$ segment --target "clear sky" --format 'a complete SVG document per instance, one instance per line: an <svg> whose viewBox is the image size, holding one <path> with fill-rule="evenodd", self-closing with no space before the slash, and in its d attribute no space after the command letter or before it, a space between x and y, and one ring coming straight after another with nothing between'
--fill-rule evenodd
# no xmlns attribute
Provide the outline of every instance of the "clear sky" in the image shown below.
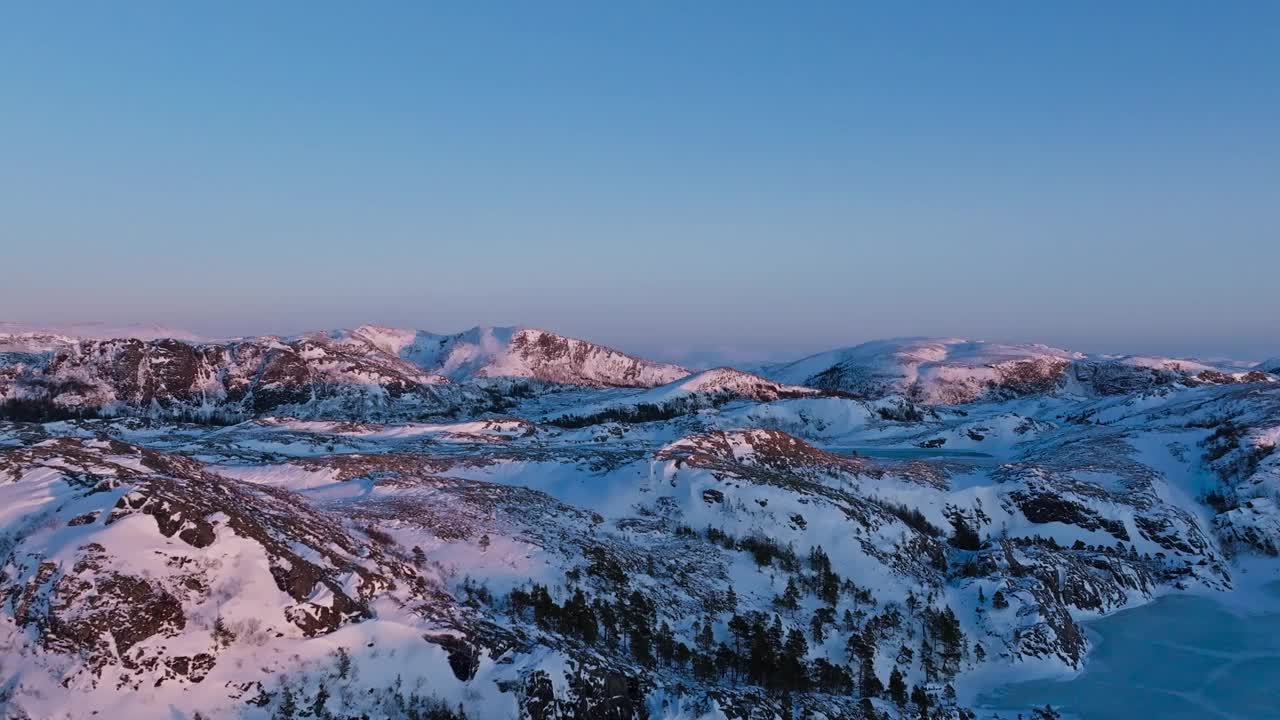
<svg viewBox="0 0 1280 720"><path fill-rule="evenodd" d="M1280 348L1280 2L1206 2L519 2L130 2L6 2L0 19L0 320L159 322L209 334L284 332L376 322L447 332L478 324L532 324L668 358L692 352L779 357L887 336L934 334L1051 343L1084 350L1266 357Z"/></svg>

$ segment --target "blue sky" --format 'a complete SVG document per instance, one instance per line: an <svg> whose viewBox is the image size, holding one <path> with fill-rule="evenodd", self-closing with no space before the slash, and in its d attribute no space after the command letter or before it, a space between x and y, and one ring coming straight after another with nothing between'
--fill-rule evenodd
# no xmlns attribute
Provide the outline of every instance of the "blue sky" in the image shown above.
<svg viewBox="0 0 1280 720"><path fill-rule="evenodd" d="M0 23L0 257L0 320L160 322L210 334L293 331L374 322L450 331L477 324L534 324L655 355L787 356L886 336L933 334L1051 343L1086 350L1257 357L1280 354L1280 4L1264 2L582 3L10 3Z"/></svg>

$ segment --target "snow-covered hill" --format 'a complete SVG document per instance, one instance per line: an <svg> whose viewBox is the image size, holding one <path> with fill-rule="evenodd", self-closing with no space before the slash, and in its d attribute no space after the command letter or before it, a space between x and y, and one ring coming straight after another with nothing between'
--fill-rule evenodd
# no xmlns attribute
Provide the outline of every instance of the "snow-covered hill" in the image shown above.
<svg viewBox="0 0 1280 720"><path fill-rule="evenodd" d="M605 401L576 408L552 421L564 425L588 425L615 419L637 422L672 418L738 400L769 402L785 398L798 398L819 396L823 392L809 387L783 385L758 376L731 368L722 367L703 371L647 391L611 398Z"/></svg>
<svg viewBox="0 0 1280 720"><path fill-rule="evenodd" d="M1010 345L949 338L908 338L868 342L857 346L821 353L798 361L762 368L761 375L783 382L848 392L874 398L897 394L923 404L958 404L983 399L992 400L1062 391L1091 395L1122 394L1162 386L1250 382L1266 379L1230 363L1210 364L1193 360L1139 356L1091 356L1042 345Z"/></svg>
<svg viewBox="0 0 1280 720"><path fill-rule="evenodd" d="M476 378L514 377L535 379L556 383L592 386L649 387L665 384L690 373L675 365L648 361L600 345L533 328L476 327L453 336L372 326L362 326L351 331L335 333L335 337L364 342L406 359L428 371L460 381Z"/></svg>
<svg viewBox="0 0 1280 720"><path fill-rule="evenodd" d="M1082 355L1041 345L1004 345L955 339L907 338L869 342L856 346L817 354L795 362L766 368L761 373L777 381L843 391L873 397L895 394L932 404L951 404L971 401L993 391L1021 394L1046 391L1054 386L1071 360Z"/></svg>
<svg viewBox="0 0 1280 720"><path fill-rule="evenodd" d="M0 716L8 718L397 718L662 719L888 718L993 716L967 705L995 677L1062 677L1090 664L1089 620L1175 593L1231 594L1244 578L1280 572L1280 382L1238 366L1147 358L1088 356L1036 346L909 340L837 351L753 374L723 367L694 374L538 331L477 330L452 337L366 327L350 331L196 344L175 340L83 339L11 353L0 374L9 419L0 420Z"/></svg>
<svg viewBox="0 0 1280 720"><path fill-rule="evenodd" d="M0 351L7 350L12 342L15 351L35 351L39 348L50 349L63 345L73 344L81 339L112 339L127 338L145 340L174 339L189 342L201 342L207 339L189 332L155 324L136 324L116 325L104 323L39 324L11 322L0 322ZM31 345L22 346L24 342Z"/></svg>

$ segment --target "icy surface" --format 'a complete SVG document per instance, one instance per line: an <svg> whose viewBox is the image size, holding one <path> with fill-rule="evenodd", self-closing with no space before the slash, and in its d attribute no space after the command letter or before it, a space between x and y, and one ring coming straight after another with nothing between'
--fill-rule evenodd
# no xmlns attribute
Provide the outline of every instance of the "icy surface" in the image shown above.
<svg viewBox="0 0 1280 720"><path fill-rule="evenodd" d="M1084 671L1069 680L1039 680L1015 684L989 692L977 698L983 713L1001 708L1018 708L1004 713L1010 717L1028 706L1048 704L1079 720L1130 720L1136 714L1168 720L1197 720L1209 717L1262 720L1280 718L1280 581L1268 587L1266 601L1241 610L1224 603L1224 599L1199 595L1166 596L1147 605L1093 621L1087 626L1096 635L1095 648Z"/></svg>

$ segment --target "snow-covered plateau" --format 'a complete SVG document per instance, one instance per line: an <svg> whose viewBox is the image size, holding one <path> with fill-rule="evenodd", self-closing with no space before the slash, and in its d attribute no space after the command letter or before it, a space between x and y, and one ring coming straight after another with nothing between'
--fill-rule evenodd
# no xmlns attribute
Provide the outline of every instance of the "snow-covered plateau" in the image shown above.
<svg viewBox="0 0 1280 720"><path fill-rule="evenodd" d="M1144 716L1278 717L1275 585L1280 572L1280 365L1088 354L1041 346L914 338L865 343L782 364L692 371L542 330L482 327L451 335L379 327L214 341L143 326L122 334L0 325L0 716L7 718L370 718L605 718L1115 718L1118 705L1144 704Z"/></svg>

